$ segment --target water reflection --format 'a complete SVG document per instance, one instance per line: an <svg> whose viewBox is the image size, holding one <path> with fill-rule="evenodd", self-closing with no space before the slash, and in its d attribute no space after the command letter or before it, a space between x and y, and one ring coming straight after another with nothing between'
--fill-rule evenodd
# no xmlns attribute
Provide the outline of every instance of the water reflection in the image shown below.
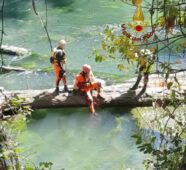
<svg viewBox="0 0 186 170"><path fill-rule="evenodd" d="M26 150L33 153L30 157L31 160L37 163L41 161L53 161L55 170L63 168L73 170L73 169L80 170L109 170L120 169L123 167L127 168L142 169L142 161L144 157L137 149L133 140L130 136L136 128L135 124L129 114L126 113L129 111L123 111L123 109L113 108L102 110L98 110L99 116L93 119L87 112L86 108L81 108L77 109L69 109L47 110L35 111L33 118L28 125L28 130L21 135L19 139Z"/></svg>

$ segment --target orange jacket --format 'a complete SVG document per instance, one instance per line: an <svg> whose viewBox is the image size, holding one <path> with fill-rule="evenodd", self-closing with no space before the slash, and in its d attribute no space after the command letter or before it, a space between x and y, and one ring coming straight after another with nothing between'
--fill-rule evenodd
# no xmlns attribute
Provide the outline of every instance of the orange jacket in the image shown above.
<svg viewBox="0 0 186 170"><path fill-rule="evenodd" d="M78 74L77 74L75 78L76 86L81 89L82 88L86 87L89 82L90 84L90 79L85 77L82 72Z"/></svg>

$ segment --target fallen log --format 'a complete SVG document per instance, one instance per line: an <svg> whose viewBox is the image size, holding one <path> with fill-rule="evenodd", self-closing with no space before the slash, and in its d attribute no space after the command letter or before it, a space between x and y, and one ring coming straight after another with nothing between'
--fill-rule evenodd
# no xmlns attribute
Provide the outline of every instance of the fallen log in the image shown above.
<svg viewBox="0 0 186 170"><path fill-rule="evenodd" d="M2 45L0 51L0 53L10 55L14 55L15 57L15 55L19 56L26 55L30 54L29 50L28 50L24 48L16 47L14 46Z"/></svg>
<svg viewBox="0 0 186 170"><path fill-rule="evenodd" d="M126 83L108 86L104 86L102 90L102 96L105 98L102 100L97 100L98 106L124 106L128 107L147 106L152 106L154 100L164 98L169 96L169 92L165 85L161 86L156 84L161 84L161 81L163 81L163 78L156 75L151 75L149 80L149 84L144 95L139 98L135 98L141 89L141 87L134 91L129 89L135 82L136 78L127 81ZM4 91L4 94L9 98L17 96L25 98L27 104L31 105L33 109L47 108L66 107L74 107L87 106L87 103L85 97L81 95L75 95L71 93L65 93L61 92L58 96L54 93L54 89L47 89L45 90L26 90L8 91ZM185 73L179 73L178 77L183 87L186 87L186 78ZM5 98L0 94L0 108L6 106L5 102ZM184 93L184 89L179 93Z"/></svg>
<svg viewBox="0 0 186 170"><path fill-rule="evenodd" d="M54 94L54 89L48 89L46 90L28 90L10 91L6 91L4 92L8 98L11 98L17 96L22 97L26 99L26 103L31 105L33 109L47 108L64 107L74 107L87 106L86 98L82 95L75 95L72 93L63 93L63 92L58 95ZM102 94L104 98L104 100L99 100L98 102L99 106L148 106L152 105L152 98L146 98L148 97L139 100L135 100L136 92L134 91L128 91L128 87L124 84L119 84L121 85L105 86L103 89ZM3 103L3 99L0 100L2 100L0 103Z"/></svg>
<svg viewBox="0 0 186 170"><path fill-rule="evenodd" d="M29 71L29 69L25 69L21 67L11 66L2 66L1 69L2 72L7 72L14 71L18 72Z"/></svg>

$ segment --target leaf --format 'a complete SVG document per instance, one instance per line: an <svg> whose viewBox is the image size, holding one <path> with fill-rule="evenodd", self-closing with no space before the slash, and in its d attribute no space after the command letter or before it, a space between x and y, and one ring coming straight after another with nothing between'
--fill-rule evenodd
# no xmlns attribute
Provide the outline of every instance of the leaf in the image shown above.
<svg viewBox="0 0 186 170"><path fill-rule="evenodd" d="M181 49L178 45L176 48L176 52L180 52L181 50Z"/></svg>
<svg viewBox="0 0 186 170"><path fill-rule="evenodd" d="M125 69L124 65L122 64L118 64L118 66L117 66L119 70L120 71L124 71Z"/></svg>
<svg viewBox="0 0 186 170"><path fill-rule="evenodd" d="M167 87L170 91L171 86L172 88L173 82L170 82L167 84Z"/></svg>
<svg viewBox="0 0 186 170"><path fill-rule="evenodd" d="M145 66L146 65L146 61L144 57L141 57L140 60L140 64L141 66Z"/></svg>
<svg viewBox="0 0 186 170"><path fill-rule="evenodd" d="M165 18L162 16L160 16L156 22L157 22L157 23L160 27L164 27L165 25Z"/></svg>
<svg viewBox="0 0 186 170"><path fill-rule="evenodd" d="M102 62L103 60L103 56L102 56L98 54L96 54L95 61L98 62Z"/></svg>
<svg viewBox="0 0 186 170"><path fill-rule="evenodd" d="M169 10L169 16L176 17L178 14L178 9L174 6L172 5Z"/></svg>
<svg viewBox="0 0 186 170"><path fill-rule="evenodd" d="M116 50L115 47L111 47L109 51L109 52L113 54Z"/></svg>
<svg viewBox="0 0 186 170"><path fill-rule="evenodd" d="M103 50L105 50L107 49L107 45L105 41L102 41L102 45L101 43Z"/></svg>
<svg viewBox="0 0 186 170"><path fill-rule="evenodd" d="M30 165L26 165L25 170L34 170L34 168Z"/></svg>
<svg viewBox="0 0 186 170"><path fill-rule="evenodd" d="M142 140L140 136L136 141L137 146L138 145L142 143Z"/></svg>
<svg viewBox="0 0 186 170"><path fill-rule="evenodd" d="M130 137L134 138L138 138L140 136L138 134L134 134Z"/></svg>
<svg viewBox="0 0 186 170"><path fill-rule="evenodd" d="M19 148L16 148L15 151L16 153L20 153L23 152L23 149Z"/></svg>
<svg viewBox="0 0 186 170"><path fill-rule="evenodd" d="M132 0L132 4L135 5L136 1L137 0Z"/></svg>
<svg viewBox="0 0 186 170"><path fill-rule="evenodd" d="M184 47L182 48L186 48L186 41L185 39L181 45ZM186 18L186 17L185 16L185 18Z"/></svg>

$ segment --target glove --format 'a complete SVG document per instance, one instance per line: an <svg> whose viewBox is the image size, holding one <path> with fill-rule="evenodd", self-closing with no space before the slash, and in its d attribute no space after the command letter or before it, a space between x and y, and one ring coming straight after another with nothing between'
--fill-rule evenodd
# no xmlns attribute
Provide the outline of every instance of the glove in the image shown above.
<svg viewBox="0 0 186 170"><path fill-rule="evenodd" d="M91 84L91 82L89 82L85 84L87 85L85 86L90 86Z"/></svg>
<svg viewBox="0 0 186 170"><path fill-rule="evenodd" d="M61 79L64 75L66 71L62 69L60 72L60 77Z"/></svg>

